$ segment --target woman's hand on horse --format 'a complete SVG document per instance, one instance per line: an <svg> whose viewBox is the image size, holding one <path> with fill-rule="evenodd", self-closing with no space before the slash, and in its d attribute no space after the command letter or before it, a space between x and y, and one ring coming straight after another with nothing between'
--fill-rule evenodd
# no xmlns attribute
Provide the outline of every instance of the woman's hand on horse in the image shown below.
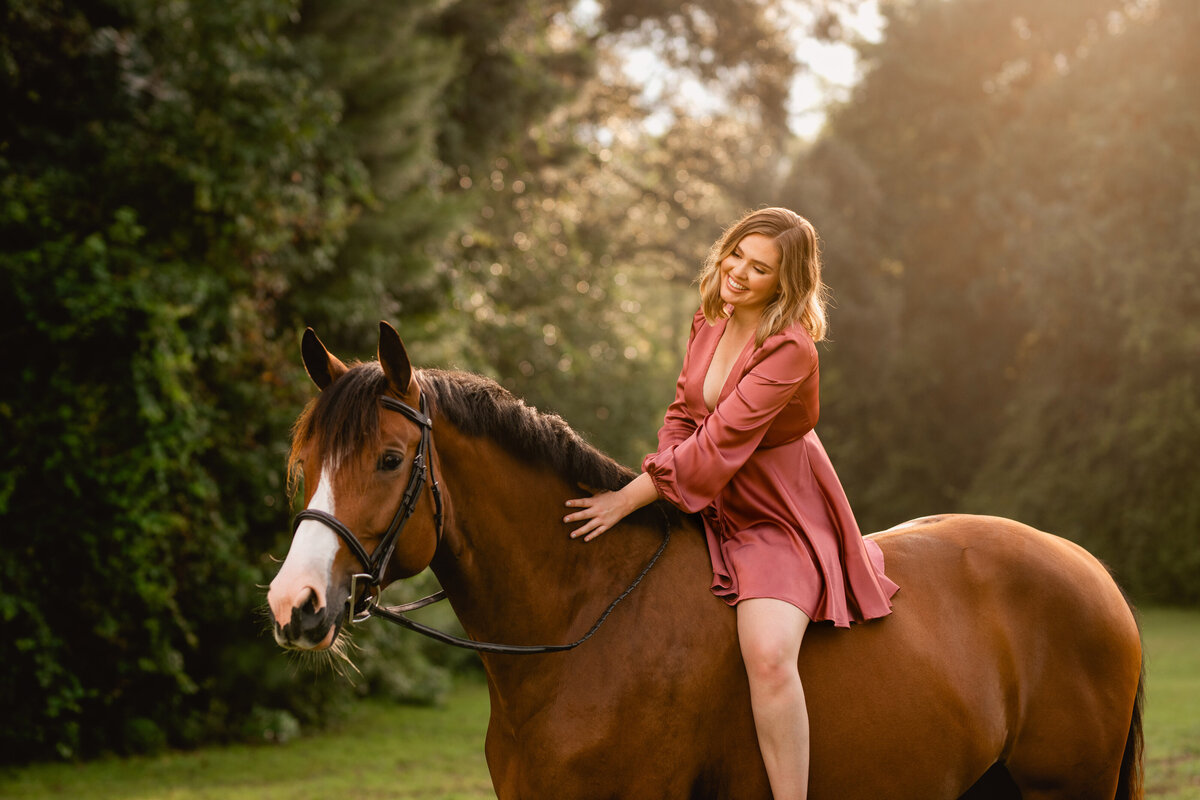
<svg viewBox="0 0 1200 800"><path fill-rule="evenodd" d="M589 497L579 498L566 501L568 507L581 509L564 517L564 522L569 523L586 520L585 524L571 532L571 538L583 537L585 542L590 541L610 529L633 510L619 492L604 491Z"/></svg>
<svg viewBox="0 0 1200 800"><path fill-rule="evenodd" d="M642 474L619 491L613 492L606 491L596 492L591 496L566 501L566 507L582 509L564 516L564 524L586 520L585 524L571 532L571 538L583 537L586 543L610 529L631 512L649 503L658 496L648 475Z"/></svg>

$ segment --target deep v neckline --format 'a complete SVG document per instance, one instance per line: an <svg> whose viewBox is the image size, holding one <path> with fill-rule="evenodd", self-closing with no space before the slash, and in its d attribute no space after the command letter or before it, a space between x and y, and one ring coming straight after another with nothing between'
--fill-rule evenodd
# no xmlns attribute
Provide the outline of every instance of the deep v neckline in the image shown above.
<svg viewBox="0 0 1200 800"><path fill-rule="evenodd" d="M721 329L716 336L714 344L710 349L704 371L701 375L700 386L700 398L701 406L706 414L711 414L730 391L730 383L750 349L755 337L753 331L729 365L729 368L721 383L714 405L709 406L705 391L709 373L712 368L717 351L721 344L728 329L729 319L725 318L721 322Z"/></svg>

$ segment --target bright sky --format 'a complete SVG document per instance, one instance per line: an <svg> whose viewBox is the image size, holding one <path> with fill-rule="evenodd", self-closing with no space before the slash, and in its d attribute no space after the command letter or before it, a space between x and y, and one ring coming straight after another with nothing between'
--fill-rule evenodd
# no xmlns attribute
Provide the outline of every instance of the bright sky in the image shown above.
<svg viewBox="0 0 1200 800"><path fill-rule="evenodd" d="M792 23L794 52L798 62L808 67L795 79L789 100L791 127L798 136L811 140L818 134L825 120L825 107L829 102L844 99L860 76L857 52L849 44L821 42L805 35L813 18L813 11L804 0L782 0L778 10ZM667 90L668 70L656 53L646 47L628 48L624 55L624 73L643 88L646 99L653 105ZM871 41L879 41L884 23L876 0L866 0L846 23L850 34ZM720 109L721 100L696 80L685 79L678 91L687 104L699 114ZM596 0L580 0L572 13L573 20L585 26L598 16L600 9ZM665 128L671 117L665 111L651 116L647 124L652 128Z"/></svg>
<svg viewBox="0 0 1200 800"><path fill-rule="evenodd" d="M796 134L809 140L815 137L825 121L825 106L828 102L844 99L860 77L857 53L851 46L842 43L832 44L801 36L795 36L794 51L799 62L808 65L809 70L797 76L789 99L791 126ZM851 34L873 42L881 37L884 23L876 0L870 0L861 6L853 19L848 21Z"/></svg>

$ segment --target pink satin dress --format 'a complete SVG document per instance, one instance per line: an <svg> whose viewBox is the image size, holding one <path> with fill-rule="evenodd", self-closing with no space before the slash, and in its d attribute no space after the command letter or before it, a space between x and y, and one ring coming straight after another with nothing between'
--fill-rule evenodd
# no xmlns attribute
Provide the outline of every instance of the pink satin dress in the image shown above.
<svg viewBox="0 0 1200 800"><path fill-rule="evenodd" d="M885 576L883 555L877 544L862 537L843 488L814 429L818 416L818 357L812 339L799 324L769 338L758 348L752 338L734 363L713 411L708 410L703 395L704 380L727 322L709 325L699 311L694 319L676 394L658 434L658 450L642 462L660 496L685 511L702 514L714 575L711 591L731 605L748 598L776 598L795 605L814 621L831 621L839 627L888 615L897 585Z"/></svg>

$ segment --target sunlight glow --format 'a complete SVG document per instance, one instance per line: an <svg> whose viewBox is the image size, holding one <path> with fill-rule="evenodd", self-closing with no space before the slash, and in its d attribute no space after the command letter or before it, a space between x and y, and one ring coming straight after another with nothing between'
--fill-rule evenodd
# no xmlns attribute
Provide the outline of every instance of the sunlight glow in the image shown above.
<svg viewBox="0 0 1200 800"><path fill-rule="evenodd" d="M810 7L795 0L788 0L777 8L792 36L794 57L802 65L794 80L788 100L790 128L798 137L810 140L816 137L824 125L828 105L845 100L862 74L854 41L878 42L882 35L885 22L876 0L869 0L856 8L855 13L844 20L844 40L835 42L822 41L809 34L816 15ZM614 46L622 79L638 88L648 113L642 125L653 134L665 133L679 112L696 119L717 114L727 107L727 100L695 76L674 70L661 55L661 43L647 44L634 36ZM595 0L581 0L571 12L572 21L585 29L594 26L601 9Z"/></svg>

